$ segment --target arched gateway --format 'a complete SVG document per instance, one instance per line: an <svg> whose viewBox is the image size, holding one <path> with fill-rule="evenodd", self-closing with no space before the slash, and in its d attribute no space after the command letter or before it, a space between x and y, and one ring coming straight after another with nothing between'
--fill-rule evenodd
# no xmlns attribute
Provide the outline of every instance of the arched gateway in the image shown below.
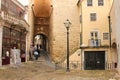
<svg viewBox="0 0 120 80"><path fill-rule="evenodd" d="M30 43L33 42L35 42L34 39L36 35L44 37L46 36L47 37L43 40L47 40L44 42L46 42L44 46L50 55L51 58L53 62L58 63L64 61L66 58L66 48L67 50L66 44L67 46L66 37L66 28L64 24L64 23L68 18L72 23L72 25L70 29L70 48L70 52L71 54L75 52L79 47L80 37L80 30L78 15L78 10L76 5L77 1L70 2L66 0L66 1L63 2L54 0L29 0L29 15L30 33Z"/></svg>
<svg viewBox="0 0 120 80"><path fill-rule="evenodd" d="M36 48L38 46L39 49L43 50L48 52L48 38L43 34L37 34L36 36L35 34L33 41L34 39L34 44Z"/></svg>
<svg viewBox="0 0 120 80"><path fill-rule="evenodd" d="M31 12L32 11L31 13L33 17L29 20L31 20L30 24L32 28L31 31L32 39L31 43L32 42L34 43L34 47L38 47L38 48L43 50L48 53L49 53L49 49L48 47L49 43L48 39L49 41L49 35L50 37L49 32L50 34L49 29L49 25L50 21L49 23L50 15L51 7L50 0L29 0L31 4L31 6L29 3L31 10L32 8ZM31 18L31 15L30 16Z"/></svg>

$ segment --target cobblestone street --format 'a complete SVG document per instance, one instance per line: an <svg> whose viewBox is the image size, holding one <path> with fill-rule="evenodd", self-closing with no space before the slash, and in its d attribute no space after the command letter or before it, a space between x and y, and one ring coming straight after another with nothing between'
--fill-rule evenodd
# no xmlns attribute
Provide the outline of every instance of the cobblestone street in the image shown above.
<svg viewBox="0 0 120 80"><path fill-rule="evenodd" d="M42 59L38 61L30 61L27 63L22 63L22 65L18 67L9 66L5 66L0 68L0 80L111 80L109 79L114 80L120 80L118 76L116 71L114 70L109 71L103 70L95 70L91 71L87 70L71 70L70 72L66 72L66 70L62 69L58 70L55 70L55 67L53 67L46 63L47 62L43 60L45 59ZM115 79L112 79L113 78Z"/></svg>

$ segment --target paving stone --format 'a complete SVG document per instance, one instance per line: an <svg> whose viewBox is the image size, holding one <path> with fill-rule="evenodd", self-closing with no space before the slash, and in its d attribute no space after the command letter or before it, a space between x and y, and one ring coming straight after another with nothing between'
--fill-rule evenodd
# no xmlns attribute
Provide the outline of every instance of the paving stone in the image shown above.
<svg viewBox="0 0 120 80"><path fill-rule="evenodd" d="M70 70L70 72L66 72L66 70L64 69L55 70L55 67L50 65L53 65L49 63L51 62L44 60L43 62L39 61L32 61L31 63L31 61L27 63L22 63L22 66L16 67L8 66L4 68L1 68L0 71L0 80L112 80L110 79L115 80L120 80L120 76L115 74L117 74L117 71L113 70ZM42 59L43 61L43 58ZM113 78L115 79L112 79Z"/></svg>

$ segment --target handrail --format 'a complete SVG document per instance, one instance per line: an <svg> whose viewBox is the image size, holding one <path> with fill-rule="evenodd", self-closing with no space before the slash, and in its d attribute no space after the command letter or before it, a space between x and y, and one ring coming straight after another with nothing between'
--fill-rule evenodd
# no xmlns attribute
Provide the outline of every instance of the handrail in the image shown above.
<svg viewBox="0 0 120 80"><path fill-rule="evenodd" d="M86 65L85 64L80 62L81 61L70 61L70 65L69 63L70 69L77 69L82 70L82 67ZM111 62L107 62L103 65L105 65L105 70L112 70L116 68L115 65L115 63ZM64 62L56 64L55 65L56 69L65 69L66 67L66 63Z"/></svg>
<svg viewBox="0 0 120 80"><path fill-rule="evenodd" d="M89 46L101 46L101 39L89 39L88 42Z"/></svg>

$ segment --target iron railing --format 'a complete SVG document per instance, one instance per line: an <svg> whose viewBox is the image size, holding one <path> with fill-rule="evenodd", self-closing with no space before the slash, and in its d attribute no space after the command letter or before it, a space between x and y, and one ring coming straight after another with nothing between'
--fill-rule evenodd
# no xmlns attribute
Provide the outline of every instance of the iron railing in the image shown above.
<svg viewBox="0 0 120 80"><path fill-rule="evenodd" d="M88 41L88 45L92 47L102 46L101 45L101 39L89 39Z"/></svg>
<svg viewBox="0 0 120 80"><path fill-rule="evenodd" d="M79 61L70 61L69 64L69 68L72 69L84 70L84 63L82 63ZM115 65L116 64L112 62L110 63L106 62L105 65L105 70L112 70L116 68ZM66 69L66 65L68 64L64 63L56 63L55 66L56 70L62 69Z"/></svg>

